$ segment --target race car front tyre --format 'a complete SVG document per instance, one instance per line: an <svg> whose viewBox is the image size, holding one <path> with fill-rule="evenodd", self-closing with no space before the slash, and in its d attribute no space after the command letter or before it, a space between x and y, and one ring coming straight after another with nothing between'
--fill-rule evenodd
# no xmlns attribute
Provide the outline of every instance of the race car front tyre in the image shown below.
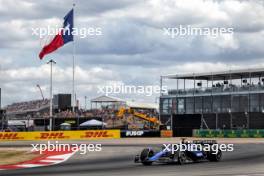
<svg viewBox="0 0 264 176"><path fill-rule="evenodd" d="M209 161L216 162L220 161L222 157L222 151L220 150L215 154L212 153L208 154L207 158Z"/></svg>
<svg viewBox="0 0 264 176"><path fill-rule="evenodd" d="M146 149L143 149L140 155L140 159L143 165L151 165L152 163L152 161L147 160L154 155L154 151L149 148L144 148Z"/></svg>

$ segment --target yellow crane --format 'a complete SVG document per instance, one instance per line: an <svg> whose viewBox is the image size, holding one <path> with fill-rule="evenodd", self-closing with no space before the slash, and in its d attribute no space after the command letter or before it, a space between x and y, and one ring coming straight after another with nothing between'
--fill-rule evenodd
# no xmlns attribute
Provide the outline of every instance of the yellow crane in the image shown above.
<svg viewBox="0 0 264 176"><path fill-rule="evenodd" d="M148 117L146 114L137 112L133 109L129 108L127 109L123 107L121 107L118 112L117 115L118 117L122 118L125 113L127 113L132 114L132 115L144 120L145 120L152 123L156 125L160 125L161 124L157 118L155 117Z"/></svg>

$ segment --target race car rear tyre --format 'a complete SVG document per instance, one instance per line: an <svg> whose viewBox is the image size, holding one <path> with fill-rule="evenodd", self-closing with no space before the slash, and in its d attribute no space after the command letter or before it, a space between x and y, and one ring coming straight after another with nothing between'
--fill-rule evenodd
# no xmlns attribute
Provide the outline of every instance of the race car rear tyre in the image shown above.
<svg viewBox="0 0 264 176"><path fill-rule="evenodd" d="M218 154L214 154L210 153L207 157L209 161L216 162L220 161L222 157L222 151L220 150L216 153Z"/></svg>
<svg viewBox="0 0 264 176"><path fill-rule="evenodd" d="M143 149L140 155L140 159L143 165L151 165L152 163L152 161L147 160L154 155L154 151L148 148L144 148L146 149Z"/></svg>
<svg viewBox="0 0 264 176"><path fill-rule="evenodd" d="M180 164L181 165L186 163L187 157L185 152L180 152L178 158L178 164Z"/></svg>

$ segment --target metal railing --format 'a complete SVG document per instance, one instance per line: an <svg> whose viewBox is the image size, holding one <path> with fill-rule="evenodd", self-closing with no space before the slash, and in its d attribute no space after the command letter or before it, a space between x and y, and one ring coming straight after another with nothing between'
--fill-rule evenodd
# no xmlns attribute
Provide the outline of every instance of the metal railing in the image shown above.
<svg viewBox="0 0 264 176"><path fill-rule="evenodd" d="M264 91L264 86L262 85L253 85L237 86L234 85L230 86L225 86L215 87L203 88L179 89L174 89L168 90L168 95L187 95L208 94L212 94L231 93L241 93L256 92L260 92Z"/></svg>

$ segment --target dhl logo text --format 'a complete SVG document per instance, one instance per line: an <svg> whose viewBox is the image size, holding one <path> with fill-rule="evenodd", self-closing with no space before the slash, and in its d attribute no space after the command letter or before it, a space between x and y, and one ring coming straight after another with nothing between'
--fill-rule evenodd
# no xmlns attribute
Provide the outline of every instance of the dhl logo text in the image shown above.
<svg viewBox="0 0 264 176"><path fill-rule="evenodd" d="M0 133L0 139L3 140L14 140L25 139L22 137L18 137L18 133L6 132L8 133Z"/></svg>
<svg viewBox="0 0 264 176"><path fill-rule="evenodd" d="M40 133L40 136L36 138L39 139L68 139L69 137L70 136L65 136L63 132L51 132L47 133Z"/></svg>
<svg viewBox="0 0 264 176"><path fill-rule="evenodd" d="M107 131L86 131L84 136L81 136L81 138L102 138L113 137L113 134L111 134Z"/></svg>

